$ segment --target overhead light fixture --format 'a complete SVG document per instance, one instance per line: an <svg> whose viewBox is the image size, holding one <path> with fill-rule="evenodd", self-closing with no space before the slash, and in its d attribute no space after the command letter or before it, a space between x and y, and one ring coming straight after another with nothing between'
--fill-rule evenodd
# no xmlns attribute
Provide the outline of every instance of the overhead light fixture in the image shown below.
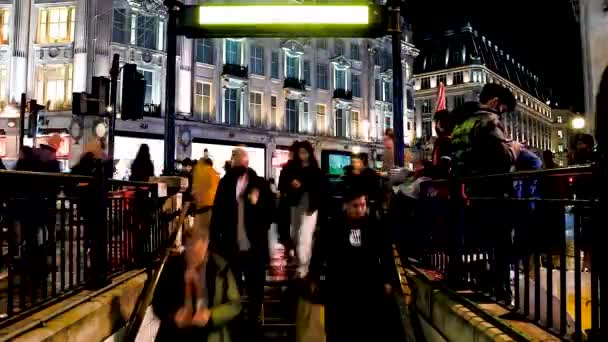
<svg viewBox="0 0 608 342"><path fill-rule="evenodd" d="M224 6L200 6L199 13L199 24L203 26L212 25L290 25L313 24L348 25L365 25L369 24L369 7L364 5L324 6L303 5L299 6L272 5Z"/></svg>
<svg viewBox="0 0 608 342"><path fill-rule="evenodd" d="M586 122L584 118L579 116L574 118L571 123L573 129L575 129L579 130L584 128L586 123Z"/></svg>

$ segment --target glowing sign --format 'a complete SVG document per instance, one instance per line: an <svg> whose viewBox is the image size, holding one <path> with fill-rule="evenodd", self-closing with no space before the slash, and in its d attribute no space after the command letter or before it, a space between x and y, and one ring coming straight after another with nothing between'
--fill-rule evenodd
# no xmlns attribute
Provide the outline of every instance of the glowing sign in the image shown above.
<svg viewBox="0 0 608 342"><path fill-rule="evenodd" d="M315 6L305 5L293 6L251 5L249 6L200 6L199 13L199 24L204 26L207 25L285 25L318 24L343 25L367 25L369 22L369 7L364 5L350 6Z"/></svg>

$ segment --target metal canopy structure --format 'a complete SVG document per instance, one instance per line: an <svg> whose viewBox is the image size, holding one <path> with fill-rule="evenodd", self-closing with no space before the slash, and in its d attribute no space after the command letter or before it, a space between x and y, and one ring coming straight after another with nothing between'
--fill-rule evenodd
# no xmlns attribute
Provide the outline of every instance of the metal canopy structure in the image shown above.
<svg viewBox="0 0 608 342"><path fill-rule="evenodd" d="M404 143L403 132L403 79L401 67L401 29L400 0L393 0L393 6L383 6L351 3L324 5L268 5L260 4L238 5L222 5L212 4L187 6L176 0L165 0L169 15L167 31L167 59L165 125L165 157L164 164L165 174L172 174L175 167L175 90L177 43L177 36L181 35L190 38L224 38L247 37L279 38L292 37L355 37L368 38L392 35L393 58L393 124L395 136L395 161L398 166L403 166Z"/></svg>

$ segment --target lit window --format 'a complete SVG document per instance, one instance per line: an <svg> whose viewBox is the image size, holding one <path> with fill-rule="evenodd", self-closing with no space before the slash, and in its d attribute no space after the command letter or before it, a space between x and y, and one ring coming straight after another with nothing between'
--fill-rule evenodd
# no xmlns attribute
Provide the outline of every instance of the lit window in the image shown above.
<svg viewBox="0 0 608 342"><path fill-rule="evenodd" d="M224 123L230 125L238 125L241 123L240 114L241 116L240 95L240 89L230 88L226 88L224 92L224 111L225 109L224 118Z"/></svg>
<svg viewBox="0 0 608 342"><path fill-rule="evenodd" d="M5 101L7 100L8 94L7 90L8 86L8 74L6 65L2 64L0 64L0 107L4 108Z"/></svg>
<svg viewBox="0 0 608 342"><path fill-rule="evenodd" d="M563 121L562 116L557 116L557 123L561 123L559 124L563 123Z"/></svg>
<svg viewBox="0 0 608 342"><path fill-rule="evenodd" d="M557 133L557 134L559 138L563 138L563 132L562 130L558 130Z"/></svg>
<svg viewBox="0 0 608 342"><path fill-rule="evenodd" d="M299 129L298 104L297 100L287 99L286 102L286 128L288 132L294 133L298 133Z"/></svg>
<svg viewBox="0 0 608 342"><path fill-rule="evenodd" d="M226 64L241 65L241 42L237 40L229 39L225 40L226 49L225 56Z"/></svg>
<svg viewBox="0 0 608 342"><path fill-rule="evenodd" d="M343 69L336 67L334 69L335 84L334 85L335 89L341 89L346 90L347 69Z"/></svg>
<svg viewBox="0 0 608 342"><path fill-rule="evenodd" d="M335 121L335 136L340 137L345 137L346 135L344 124L345 124L345 112L346 110L338 108L337 110L336 108Z"/></svg>
<svg viewBox="0 0 608 342"><path fill-rule="evenodd" d="M426 139L430 139L432 136L432 121L423 121L422 124L422 136Z"/></svg>
<svg viewBox="0 0 608 342"><path fill-rule="evenodd" d="M50 101L50 104L48 110L62 110L67 108L71 105L72 93L72 64L50 64L46 65L37 65L37 87L36 98L41 102L45 104Z"/></svg>
<svg viewBox="0 0 608 342"><path fill-rule="evenodd" d="M326 106L322 104L317 104L316 107L316 129L318 134L322 134L326 132Z"/></svg>
<svg viewBox="0 0 608 342"><path fill-rule="evenodd" d="M326 64L317 64L317 87L320 89L327 90L328 88L328 65Z"/></svg>
<svg viewBox="0 0 608 342"><path fill-rule="evenodd" d="M256 46L254 45L252 46L251 47L251 72L254 74L260 75L264 75L264 48L260 46Z"/></svg>
<svg viewBox="0 0 608 342"><path fill-rule="evenodd" d="M351 51L351 59L354 60L359 61L360 59L360 47L358 43L352 42L350 47Z"/></svg>
<svg viewBox="0 0 608 342"><path fill-rule="evenodd" d="M46 8L41 8L39 14L38 37L37 42L41 44L56 43L68 43L74 41L75 23L75 7L48 7Z"/></svg>
<svg viewBox="0 0 608 342"><path fill-rule="evenodd" d="M9 17L10 13L8 9L0 9L0 44L5 45L9 43Z"/></svg>
<svg viewBox="0 0 608 342"><path fill-rule="evenodd" d="M263 127L262 108L262 93L254 92L250 92L249 113L249 117L250 125L256 127Z"/></svg>
<svg viewBox="0 0 608 342"><path fill-rule="evenodd" d="M214 51L213 46L213 39L198 39L196 42L196 56L197 62L213 65L214 64L213 51Z"/></svg>
<svg viewBox="0 0 608 342"><path fill-rule="evenodd" d="M206 122L211 121L211 84L207 83L200 82L196 82L195 93L195 101L194 99L195 112L201 117L202 121Z"/></svg>
<svg viewBox="0 0 608 342"><path fill-rule="evenodd" d="M303 106L303 111L301 119L300 128L302 132L311 132L311 123L310 114L309 103L304 101Z"/></svg>
<svg viewBox="0 0 608 342"><path fill-rule="evenodd" d="M361 97L361 92L360 75L353 74L352 77L352 88L353 96L356 97Z"/></svg>
<svg viewBox="0 0 608 342"><path fill-rule="evenodd" d="M358 138L360 134L359 121L359 112L357 111L352 111L351 114L351 136L354 138Z"/></svg>
<svg viewBox="0 0 608 342"><path fill-rule="evenodd" d="M150 104L154 103L153 92L153 85L154 75L152 71L139 69L138 71L144 76L144 78L145 82L146 80L145 98L144 103L149 104Z"/></svg>
<svg viewBox="0 0 608 342"><path fill-rule="evenodd" d="M275 51L273 51L271 57L271 78L275 79L279 79L279 52Z"/></svg>
<svg viewBox="0 0 608 342"><path fill-rule="evenodd" d="M558 147L558 152L560 153L564 152L564 146L561 144L559 144Z"/></svg>
<svg viewBox="0 0 608 342"><path fill-rule="evenodd" d="M286 78L297 79L299 79L299 56L290 55L289 53L285 53L286 65L285 63Z"/></svg>
<svg viewBox="0 0 608 342"><path fill-rule="evenodd" d="M384 127L385 132L387 130L385 129L393 128L393 118L392 113L388 112L385 112Z"/></svg>

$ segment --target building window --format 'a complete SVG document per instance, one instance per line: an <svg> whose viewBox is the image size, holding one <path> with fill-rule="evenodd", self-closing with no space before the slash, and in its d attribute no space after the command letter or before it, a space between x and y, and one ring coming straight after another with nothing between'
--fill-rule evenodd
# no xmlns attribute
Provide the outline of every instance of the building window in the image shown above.
<svg viewBox="0 0 608 342"><path fill-rule="evenodd" d="M563 132L562 130L559 130L558 129L557 134L560 139L563 138Z"/></svg>
<svg viewBox="0 0 608 342"><path fill-rule="evenodd" d="M564 146L563 144L559 144L558 147L558 151L559 153L563 153L564 151Z"/></svg>
<svg viewBox="0 0 608 342"><path fill-rule="evenodd" d="M354 97L361 97L361 92L360 75L357 75L353 74L352 77L352 92Z"/></svg>
<svg viewBox="0 0 608 342"><path fill-rule="evenodd" d="M5 106L8 95L8 90L7 92L8 84L8 74L6 65L0 65L0 110L3 110Z"/></svg>
<svg viewBox="0 0 608 342"><path fill-rule="evenodd" d="M562 124L563 122L562 116L557 116L557 123Z"/></svg>
<svg viewBox="0 0 608 342"><path fill-rule="evenodd" d="M346 90L347 69L343 69L336 67L334 67L334 75L335 83L334 85L335 89L341 89Z"/></svg>
<svg viewBox="0 0 608 342"><path fill-rule="evenodd" d="M275 96L271 96L271 122L271 126L275 129L277 129L279 126L277 114L277 97Z"/></svg>
<svg viewBox="0 0 608 342"><path fill-rule="evenodd" d="M375 100L378 101L382 101L382 83L381 79L377 78L375 80L375 87L374 85L375 91Z"/></svg>
<svg viewBox="0 0 608 342"><path fill-rule="evenodd" d="M260 75L264 75L264 48L260 46L252 45L251 48L251 72L254 74Z"/></svg>
<svg viewBox="0 0 608 342"><path fill-rule="evenodd" d="M143 75L146 82L145 94L145 98L144 103L149 104L155 103L153 101L153 72L148 70L143 70L139 69L138 71Z"/></svg>
<svg viewBox="0 0 608 342"><path fill-rule="evenodd" d="M130 15L127 9L121 8L115 8L113 11L113 22L112 41L117 43L124 44L129 44L130 38L130 28L129 21Z"/></svg>
<svg viewBox="0 0 608 342"><path fill-rule="evenodd" d="M325 39L317 39L317 48L320 49L327 50L327 40Z"/></svg>
<svg viewBox="0 0 608 342"><path fill-rule="evenodd" d="M463 95L455 95L454 98L454 108L456 108L462 106L465 102L465 96Z"/></svg>
<svg viewBox="0 0 608 342"><path fill-rule="evenodd" d="M158 21L158 17L153 16L149 16L137 15L137 45L149 49L156 49L157 45Z"/></svg>
<svg viewBox="0 0 608 342"><path fill-rule="evenodd" d="M385 132L388 128L393 128L393 120L392 113L388 112L385 112L384 127Z"/></svg>
<svg viewBox="0 0 608 342"><path fill-rule="evenodd" d="M211 84L207 83L200 82L196 82L195 91L195 97L194 101L195 111L201 117L202 121L206 122L211 121Z"/></svg>
<svg viewBox="0 0 608 342"><path fill-rule="evenodd" d="M360 59L360 47L358 43L352 42L350 47L351 53L351 59L357 61L361 60Z"/></svg>
<svg viewBox="0 0 608 342"><path fill-rule="evenodd" d="M391 102L393 101L392 94L392 82L391 82L384 80L383 83L383 89L384 87L383 96L383 100L386 102Z"/></svg>
<svg viewBox="0 0 608 342"><path fill-rule="evenodd" d="M430 113L432 112L432 108L431 99L423 99L422 102L422 113Z"/></svg>
<svg viewBox="0 0 608 342"><path fill-rule="evenodd" d="M328 65L326 64L317 64L317 87L320 89L327 90L328 88Z"/></svg>
<svg viewBox="0 0 608 342"><path fill-rule="evenodd" d="M326 106L322 104L317 104L316 107L316 126L317 134L322 134L326 132Z"/></svg>
<svg viewBox="0 0 608 342"><path fill-rule="evenodd" d="M40 9L39 14L38 37L37 42L41 44L56 43L68 43L74 41L75 25L75 7L71 6L72 7L49 7Z"/></svg>
<svg viewBox="0 0 608 342"><path fill-rule="evenodd" d="M299 79L299 56L294 56L287 53L285 55L286 63L286 67L285 65L286 71L286 78Z"/></svg>
<svg viewBox="0 0 608 342"><path fill-rule="evenodd" d="M197 62L213 65L214 61L213 54L214 56L213 39L197 39L196 42L196 56Z"/></svg>
<svg viewBox="0 0 608 342"><path fill-rule="evenodd" d="M440 83L443 83L444 87L447 83L446 82L446 75L444 74L440 75L438 75L437 78L437 87L441 86L440 85Z"/></svg>
<svg viewBox="0 0 608 342"><path fill-rule="evenodd" d="M355 138L359 138L360 136L359 117L359 111L352 111L351 114L351 137Z"/></svg>
<svg viewBox="0 0 608 342"><path fill-rule="evenodd" d="M430 83L430 77L424 77L422 78L421 79L421 89L429 89L431 88Z"/></svg>
<svg viewBox="0 0 608 342"><path fill-rule="evenodd" d="M279 52L277 51L273 51L271 57L271 78L275 79L279 79Z"/></svg>
<svg viewBox="0 0 608 342"><path fill-rule="evenodd" d="M482 72L479 70L473 70L473 82L478 83L482 83Z"/></svg>
<svg viewBox="0 0 608 342"><path fill-rule="evenodd" d="M406 101L407 101L406 105L408 110L413 110L414 108L414 98L413 93L411 89L406 89Z"/></svg>
<svg viewBox="0 0 608 342"><path fill-rule="evenodd" d="M304 61L303 70L305 85L310 86L311 84L311 77L310 72L311 74L310 65L310 61Z"/></svg>
<svg viewBox="0 0 608 342"><path fill-rule="evenodd" d="M378 50L374 55L374 65L377 66L381 66L381 65L383 58L383 50Z"/></svg>
<svg viewBox="0 0 608 342"><path fill-rule="evenodd" d="M463 83L463 72L461 71L459 72L454 72L453 75L453 83L454 85L458 85Z"/></svg>
<svg viewBox="0 0 608 342"><path fill-rule="evenodd" d="M232 88L226 88L224 92L225 98L225 102L224 104L225 108L224 119L224 123L230 125L239 125L241 120L240 119L240 106L239 95L240 89Z"/></svg>
<svg viewBox="0 0 608 342"><path fill-rule="evenodd" d="M340 108L336 109L336 113L335 118L336 118L335 129L335 136L340 137L346 137L345 132L346 134L344 127L345 120L344 115L345 117L345 110L343 109L338 109Z"/></svg>
<svg viewBox="0 0 608 342"><path fill-rule="evenodd" d="M288 132L293 133L298 133L299 129L298 120L298 104L297 100L287 99L286 104L286 127Z"/></svg>
<svg viewBox="0 0 608 342"><path fill-rule="evenodd" d="M8 9L0 9L0 43L1 45L5 45L9 43L9 17L10 13Z"/></svg>
<svg viewBox="0 0 608 342"><path fill-rule="evenodd" d="M256 127L263 127L262 108L262 98L263 94L256 92L250 92L249 113L249 117L250 125Z"/></svg>
<svg viewBox="0 0 608 342"><path fill-rule="evenodd" d="M71 105L72 93L72 64L50 64L46 65L37 65L37 87L36 98L43 104L50 102L49 110L62 110L69 107Z"/></svg>
<svg viewBox="0 0 608 342"><path fill-rule="evenodd" d="M302 132L306 133L307 132L311 132L311 124L309 108L309 103L304 101L303 106L303 114L301 118L300 128Z"/></svg>
<svg viewBox="0 0 608 342"><path fill-rule="evenodd" d="M224 40L226 45L226 50L225 54L226 64L241 65L241 42L237 40L229 39Z"/></svg>
<svg viewBox="0 0 608 342"><path fill-rule="evenodd" d="M335 39L334 43L335 53L336 56L343 56L345 53L345 46L343 41L339 39Z"/></svg>
<svg viewBox="0 0 608 342"><path fill-rule="evenodd" d="M422 136L426 139L430 139L432 135L432 121L423 121L422 124Z"/></svg>

